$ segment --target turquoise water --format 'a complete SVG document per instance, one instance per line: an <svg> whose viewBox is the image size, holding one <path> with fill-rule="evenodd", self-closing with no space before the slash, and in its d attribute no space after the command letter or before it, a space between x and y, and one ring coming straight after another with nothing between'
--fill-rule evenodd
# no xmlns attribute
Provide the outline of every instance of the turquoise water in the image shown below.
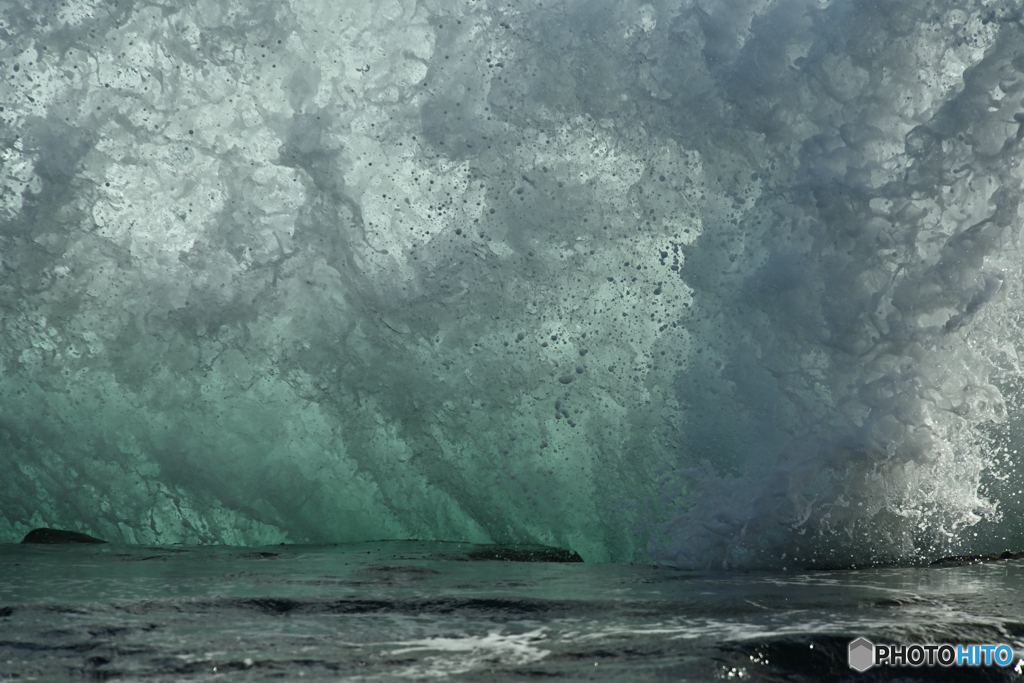
<svg viewBox="0 0 1024 683"><path fill-rule="evenodd" d="M94 546L54 547L0 546L0 677L22 680L439 680L505 680L722 681L1016 681L1022 676L1018 658L1008 668L874 668L861 675L847 665L847 644L857 636L884 643L1008 643L1020 655L1024 646L1024 562L1015 560L933 568L884 568L838 571L708 572L623 564L507 562L475 559L485 547L453 543L392 542L333 546L273 546L253 548Z"/></svg>

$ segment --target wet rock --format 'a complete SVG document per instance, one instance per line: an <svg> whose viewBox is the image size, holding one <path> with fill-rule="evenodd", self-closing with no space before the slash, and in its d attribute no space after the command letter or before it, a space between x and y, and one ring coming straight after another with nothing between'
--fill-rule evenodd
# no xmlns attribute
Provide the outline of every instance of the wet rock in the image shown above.
<svg viewBox="0 0 1024 683"><path fill-rule="evenodd" d="M583 562L582 556L572 550L543 546L529 546L525 545L507 546L498 545L474 550L467 554L467 559L478 561L490 560L495 561L524 562Z"/></svg>
<svg viewBox="0 0 1024 683"><path fill-rule="evenodd" d="M96 544L108 542L79 532L49 528L37 528L32 530L25 536L21 542L23 544L55 544L86 543Z"/></svg>

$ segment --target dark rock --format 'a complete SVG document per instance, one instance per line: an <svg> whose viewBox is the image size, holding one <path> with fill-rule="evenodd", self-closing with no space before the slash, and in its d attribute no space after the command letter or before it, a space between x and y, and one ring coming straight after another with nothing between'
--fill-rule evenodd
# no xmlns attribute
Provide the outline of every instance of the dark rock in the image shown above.
<svg viewBox="0 0 1024 683"><path fill-rule="evenodd" d="M471 551L466 557L471 560L481 561L485 560L519 562L583 562L582 558L574 551L565 549L543 546L493 546Z"/></svg>
<svg viewBox="0 0 1024 683"><path fill-rule="evenodd" d="M1015 552L1005 551L1000 556L986 555L954 556L941 558L930 563L929 566L934 567L953 567L1006 560L1014 560L1024 558L1024 552Z"/></svg>
<svg viewBox="0 0 1024 683"><path fill-rule="evenodd" d="M106 541L79 532L48 528L38 528L30 531L21 542L23 544L57 544L80 543L106 543Z"/></svg>

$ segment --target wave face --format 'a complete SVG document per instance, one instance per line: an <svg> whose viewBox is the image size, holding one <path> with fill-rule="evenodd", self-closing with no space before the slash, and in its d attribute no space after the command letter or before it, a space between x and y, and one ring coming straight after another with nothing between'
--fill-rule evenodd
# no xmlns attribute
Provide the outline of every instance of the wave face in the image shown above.
<svg viewBox="0 0 1024 683"><path fill-rule="evenodd" d="M96 3L11 3L2 7L0 269L0 542L14 542L35 526L55 526L131 543L349 542L382 538L542 543L570 547L591 560L666 562L689 567L769 567L922 562L942 555L1019 550L1024 543L1021 467L1022 168L1024 129L1024 19L1017 3L992 1L665 0L282 2Z"/></svg>

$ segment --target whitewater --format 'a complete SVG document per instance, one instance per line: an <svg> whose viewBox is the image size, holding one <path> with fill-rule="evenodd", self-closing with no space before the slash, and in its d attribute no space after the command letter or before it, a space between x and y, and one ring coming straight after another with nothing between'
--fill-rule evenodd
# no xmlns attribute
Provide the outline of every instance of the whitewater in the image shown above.
<svg viewBox="0 0 1024 683"><path fill-rule="evenodd" d="M1024 120L1021 9L1016 3L689 2L425 3L371 3L18 4L4 8L0 405L4 491L0 538L15 543L32 527L55 525L129 543L351 542L378 538L542 543L575 549L589 560L644 560L696 567L782 567L784 554L808 565L920 562L951 554L1017 549L1021 542L1018 444L1021 143Z"/></svg>

